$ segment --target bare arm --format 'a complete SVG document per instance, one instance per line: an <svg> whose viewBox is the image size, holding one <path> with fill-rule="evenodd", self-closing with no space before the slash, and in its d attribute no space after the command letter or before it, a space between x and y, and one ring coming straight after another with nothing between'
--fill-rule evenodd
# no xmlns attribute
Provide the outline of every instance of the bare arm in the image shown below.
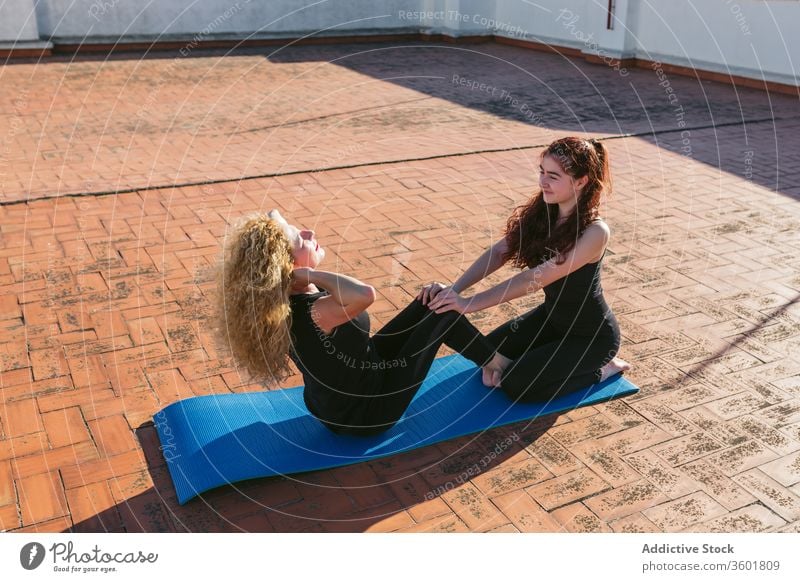
<svg viewBox="0 0 800 582"><path fill-rule="evenodd" d="M558 280L588 263L604 249L609 239L610 234L607 225L599 223L587 228L571 251L567 253L564 262L559 265L553 260L549 260L533 268L524 270L501 283L487 290L468 298L463 298L458 295L438 296L430 303L429 307L439 313L455 309L462 313L469 313L479 311L537 291Z"/></svg>
<svg viewBox="0 0 800 582"><path fill-rule="evenodd" d="M485 251L461 276L451 287L457 293L461 293L490 274L498 270L503 264L502 258L508 248L505 238L502 238Z"/></svg>
<svg viewBox="0 0 800 582"><path fill-rule="evenodd" d="M304 268L295 270L295 277L300 279L300 283L313 284L324 289L330 294L316 300L312 306L311 315L315 322L324 333L330 334L334 328L352 319L366 309L375 301L376 293L374 288L354 278L341 274Z"/></svg>

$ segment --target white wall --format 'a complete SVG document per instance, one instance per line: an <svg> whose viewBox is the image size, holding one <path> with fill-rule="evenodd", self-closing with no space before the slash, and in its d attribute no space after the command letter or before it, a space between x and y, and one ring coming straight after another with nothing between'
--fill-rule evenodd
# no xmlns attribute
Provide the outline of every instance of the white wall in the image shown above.
<svg viewBox="0 0 800 582"><path fill-rule="evenodd" d="M383 32L387 30L413 28L416 32L420 27L419 22L400 17L402 12L420 8L421 0L160 0L146 3L131 0L38 0L37 7L40 33L51 40L79 39L160 38L190 38L198 33L210 37L296 37L326 29L324 35Z"/></svg>
<svg viewBox="0 0 800 582"><path fill-rule="evenodd" d="M0 0L0 44L19 39L94 42L212 38L293 38L312 33L338 35L415 32L441 33L453 36L496 35L573 48L606 58L638 58L796 85L800 68L800 0L616 0L614 30L606 30L607 0L175 0ZM30 18L34 3L36 19Z"/></svg>
<svg viewBox="0 0 800 582"><path fill-rule="evenodd" d="M0 43L7 44L29 41L39 41L39 33L36 14L34 7L34 0L0 0Z"/></svg>
<svg viewBox="0 0 800 582"><path fill-rule="evenodd" d="M498 28L497 35L574 48L583 49L586 36L592 33L594 26L589 24L587 17L590 0L572 0L568 1L550 0L538 0L528 3L517 0L499 0L496 4L496 19L510 26L520 26L525 33L521 35L508 34Z"/></svg>
<svg viewBox="0 0 800 582"><path fill-rule="evenodd" d="M768 80L797 85L800 72L800 2L782 0L696 0L680 2L659 2L655 0L643 0L639 8L638 18L635 23L637 55L642 58L760 79L762 74Z"/></svg>

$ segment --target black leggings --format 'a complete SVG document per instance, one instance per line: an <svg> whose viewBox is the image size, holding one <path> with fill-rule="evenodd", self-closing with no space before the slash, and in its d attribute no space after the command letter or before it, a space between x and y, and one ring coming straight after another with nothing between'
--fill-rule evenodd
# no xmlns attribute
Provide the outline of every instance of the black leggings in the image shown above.
<svg viewBox="0 0 800 582"><path fill-rule="evenodd" d="M502 325L488 335L488 339L501 355L513 360L502 375L500 388L512 400L522 402L546 402L553 398L565 395L598 382L601 377L600 369L616 355L620 346L620 334L616 320L612 318L597 325L598 333L584 335L566 334L554 328L548 320L546 307L541 305L531 311Z"/></svg>
<svg viewBox="0 0 800 582"><path fill-rule="evenodd" d="M371 339L372 344L381 360L404 360L407 365L386 370L379 394L374 394L374 398L367 399L364 417L360 426L339 428L336 432L361 435L374 434L385 431L398 421L407 408L426 377L440 347L443 343L460 353L478 366L483 366L491 360L496 350L482 333L470 323L466 317L454 311L437 314L416 299L377 332Z"/></svg>

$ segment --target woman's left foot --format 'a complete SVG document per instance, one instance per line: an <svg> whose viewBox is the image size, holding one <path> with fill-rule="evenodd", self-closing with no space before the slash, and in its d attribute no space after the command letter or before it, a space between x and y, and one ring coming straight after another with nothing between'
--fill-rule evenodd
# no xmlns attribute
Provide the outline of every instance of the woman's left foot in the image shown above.
<svg viewBox="0 0 800 582"><path fill-rule="evenodd" d="M621 372L625 372L631 368L630 364L620 358L614 357L611 361L601 368L601 382L605 380L611 376Z"/></svg>

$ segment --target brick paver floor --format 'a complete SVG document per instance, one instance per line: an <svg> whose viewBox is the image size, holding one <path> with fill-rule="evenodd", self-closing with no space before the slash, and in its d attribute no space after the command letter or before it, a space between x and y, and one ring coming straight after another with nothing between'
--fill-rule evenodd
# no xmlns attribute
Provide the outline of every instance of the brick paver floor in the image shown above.
<svg viewBox="0 0 800 582"><path fill-rule="evenodd" d="M194 52L186 58L168 54L6 64L0 74L0 531L800 531L800 109L798 99L639 69L622 76L605 66L502 45L408 43L285 48L278 51ZM611 151L615 193L602 209L613 233L603 270L603 284L624 336L620 355L636 367L627 374L642 390L632 397L485 432L370 463L219 488L179 507L158 444L151 415L167 404L192 395L260 390L218 353L207 330L210 273L228 224L248 212L278 207L293 220L313 228L328 250L327 267L354 274L376 286L380 296L370 311L375 328L389 319L429 280L453 281L500 234L506 216L535 189L537 155L551 139L575 133L602 137ZM469 316L484 332L541 302L541 294ZM486 455L510 435L516 444L485 464Z"/></svg>

